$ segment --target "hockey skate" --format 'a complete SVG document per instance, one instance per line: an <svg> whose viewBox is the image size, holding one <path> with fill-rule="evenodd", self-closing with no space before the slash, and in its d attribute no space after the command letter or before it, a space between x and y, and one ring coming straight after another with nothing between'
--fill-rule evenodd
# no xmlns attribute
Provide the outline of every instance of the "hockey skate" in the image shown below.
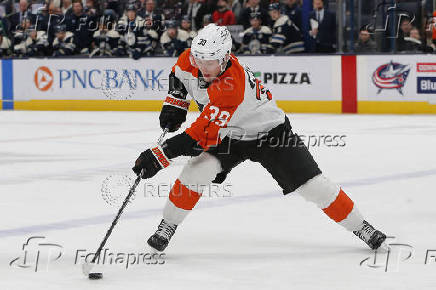
<svg viewBox="0 0 436 290"><path fill-rule="evenodd" d="M378 230L377 230L370 224L366 221L364 220L359 230L353 231L353 233L366 243L371 249L375 250L379 249L388 250L389 246L385 243L386 237L386 235Z"/></svg>
<svg viewBox="0 0 436 290"><path fill-rule="evenodd" d="M158 229L148 240L147 242L148 244L152 249L160 252L164 251L168 244L171 238L174 234L177 227L177 225L169 223L162 219L161 223L159 224Z"/></svg>

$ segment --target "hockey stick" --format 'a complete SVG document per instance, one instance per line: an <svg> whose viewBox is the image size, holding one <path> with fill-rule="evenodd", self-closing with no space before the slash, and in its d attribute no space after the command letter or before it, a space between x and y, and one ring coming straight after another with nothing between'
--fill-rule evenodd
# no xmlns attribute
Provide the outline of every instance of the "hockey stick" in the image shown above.
<svg viewBox="0 0 436 290"><path fill-rule="evenodd" d="M100 244L91 262L89 263L85 261L82 265L82 270L84 274L90 279L101 279L104 275L101 273L91 273L91 271L94 266L96 261L99 257L103 248L112 232L120 217L128 203L131 197L134 193L136 188L141 180L141 173L135 180L133 185L130 187L129 192L126 197L113 221L104 238ZM168 131L168 128L165 128L163 132L160 136L158 140L158 144L162 144L161 143L164 137Z"/></svg>

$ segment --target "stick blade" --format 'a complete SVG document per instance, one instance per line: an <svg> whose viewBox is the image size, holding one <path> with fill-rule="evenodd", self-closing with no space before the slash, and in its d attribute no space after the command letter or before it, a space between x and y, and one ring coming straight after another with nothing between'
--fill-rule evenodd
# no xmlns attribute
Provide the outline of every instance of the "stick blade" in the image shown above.
<svg viewBox="0 0 436 290"><path fill-rule="evenodd" d="M82 265L82 270L83 274L87 277L89 277L89 274L92 270L94 266L94 263L92 263L84 262Z"/></svg>

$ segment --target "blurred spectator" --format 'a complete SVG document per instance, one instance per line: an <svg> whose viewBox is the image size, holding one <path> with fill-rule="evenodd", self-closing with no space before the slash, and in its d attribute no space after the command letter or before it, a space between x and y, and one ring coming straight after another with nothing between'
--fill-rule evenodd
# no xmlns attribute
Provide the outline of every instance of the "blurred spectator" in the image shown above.
<svg viewBox="0 0 436 290"><path fill-rule="evenodd" d="M187 7L183 9L186 15L191 19L192 23L192 30L197 31L203 27L204 17L206 15L210 13L210 11L207 5L204 0L189 0Z"/></svg>
<svg viewBox="0 0 436 290"><path fill-rule="evenodd" d="M182 13L182 8L183 4L182 4L181 0L165 0L160 8L163 10L164 19L171 20L181 21Z"/></svg>
<svg viewBox="0 0 436 290"><path fill-rule="evenodd" d="M231 9L236 19L239 19L243 10L243 0L233 0L231 3Z"/></svg>
<svg viewBox="0 0 436 290"><path fill-rule="evenodd" d="M48 51L49 45L47 35L45 31L41 30L37 31L35 26L33 25L26 30L27 38L26 43L24 44L27 48L26 49L26 53L22 55L31 57L36 56L43 56L48 55Z"/></svg>
<svg viewBox="0 0 436 290"><path fill-rule="evenodd" d="M274 49L275 53L281 53L288 54L302 52L304 51L304 44L301 33L297 26L289 19L287 15L282 15L280 11L280 3L274 3L269 5L269 13L271 18L274 22L272 32L271 43Z"/></svg>
<svg viewBox="0 0 436 290"><path fill-rule="evenodd" d="M72 13L69 18L65 18L66 27L67 31L74 33L75 48L78 53L83 54L88 54L91 46L93 33L94 33L97 22L95 18L86 14L84 10L83 4L81 0L73 0L72 7Z"/></svg>
<svg viewBox="0 0 436 290"><path fill-rule="evenodd" d="M430 45L435 52L436 50L436 9L433 13L433 17L431 23L431 27L430 32L431 36L431 41Z"/></svg>
<svg viewBox="0 0 436 290"><path fill-rule="evenodd" d="M405 38L408 38L413 27L409 18L407 17L402 17L400 23L400 28L398 32L398 37L396 41L397 51L406 51L409 47L410 49L408 41L405 40Z"/></svg>
<svg viewBox="0 0 436 290"><path fill-rule="evenodd" d="M411 20L407 17L401 19L400 27L401 31L402 32L404 36L409 36L410 33L413 27L411 23Z"/></svg>
<svg viewBox="0 0 436 290"><path fill-rule="evenodd" d="M53 41L55 37L54 27L58 25L64 24L65 26L65 17L62 13L62 11L60 7L56 5L55 1L51 1L48 5L48 13L45 18L44 21L46 21L43 26L46 28L41 27L37 27L37 31L43 30L47 32L49 43L53 43Z"/></svg>
<svg viewBox="0 0 436 290"><path fill-rule="evenodd" d="M336 18L335 14L331 12L324 8L324 4L322 0L313 0L313 6L314 10L310 14L310 25L311 29L309 33L312 38L314 42L311 46L311 51L319 52L324 53L328 53L335 52L336 44Z"/></svg>
<svg viewBox="0 0 436 290"><path fill-rule="evenodd" d="M358 41L355 46L355 52L358 53L372 53L376 52L376 43L371 39L371 35L368 30L367 27L362 27L360 30L359 37Z"/></svg>
<svg viewBox="0 0 436 290"><path fill-rule="evenodd" d="M260 0L249 0L246 2L246 6L241 13L239 20L239 23L244 26L244 30L251 26L250 23L250 15L253 13L260 13L261 17L262 24L265 25L269 25L269 17L267 11L261 8L260 4Z"/></svg>
<svg viewBox="0 0 436 290"><path fill-rule="evenodd" d="M1 57L8 56L11 54L11 43L10 39L6 36L2 26L0 26L0 55Z"/></svg>
<svg viewBox="0 0 436 290"><path fill-rule="evenodd" d="M41 30L37 31L35 26L30 27L30 31L29 35L32 41L33 42L29 45L29 49L28 56L32 57L49 55L49 48L50 46L48 41L48 37L46 33L46 32Z"/></svg>
<svg viewBox="0 0 436 290"><path fill-rule="evenodd" d="M41 9L39 9L35 17L36 19L35 23L36 25L36 29L39 30L43 30L47 32L48 35L49 33L48 28L49 18L50 16L49 15L48 2L45 7L44 5ZM54 36L54 34L53 33L53 38L50 40L53 40Z"/></svg>
<svg viewBox="0 0 436 290"><path fill-rule="evenodd" d="M184 15L181 22L181 26L180 28L188 33L189 36L187 40L188 47L190 47L193 39L197 34L197 32L193 31L191 28L191 21L187 15Z"/></svg>
<svg viewBox="0 0 436 290"><path fill-rule="evenodd" d="M213 23L212 15L210 14L206 14L203 16L202 25L200 28L202 28L206 26L211 23Z"/></svg>
<svg viewBox="0 0 436 290"><path fill-rule="evenodd" d="M213 13L212 16L213 22L220 26L234 25L236 22L235 17L233 13L229 8L229 5L228 0L218 0L216 9Z"/></svg>
<svg viewBox="0 0 436 290"><path fill-rule="evenodd" d="M13 34L13 38L14 46L13 51L14 55L19 56L23 56L27 54L28 38L28 30L31 25L31 21L27 18L23 18L22 22L17 27Z"/></svg>
<svg viewBox="0 0 436 290"><path fill-rule="evenodd" d="M63 24L55 26L54 30L55 34L55 38L53 44L53 56L56 57L62 56L66 56L74 54L75 48L74 34L71 32L66 30L66 25Z"/></svg>
<svg viewBox="0 0 436 290"><path fill-rule="evenodd" d="M93 50L89 57L98 56L111 56L115 54L119 43L120 35L116 29L115 31L116 21L115 12L112 10L106 10L104 14L101 18L99 22L99 30L95 31L93 37Z"/></svg>
<svg viewBox="0 0 436 290"><path fill-rule="evenodd" d="M146 29L146 23L143 18L137 15L135 5L129 3L126 16L123 16L118 23L119 30L121 35L117 53L117 55L127 55L134 59L138 59L144 55L152 55L156 46L158 35L153 29Z"/></svg>
<svg viewBox="0 0 436 290"><path fill-rule="evenodd" d="M0 17L0 28L2 32L3 35L5 35L9 36L10 34L10 23L8 19L9 18L4 17Z"/></svg>
<svg viewBox="0 0 436 290"><path fill-rule="evenodd" d="M152 22L152 25L151 29L156 30L159 34L163 30L165 17L164 16L158 9L155 9L155 4L154 0L145 0L144 5L144 6L139 9L137 14L144 19Z"/></svg>
<svg viewBox="0 0 436 290"><path fill-rule="evenodd" d="M251 14L250 21L251 27L244 31L243 35L242 48L242 52L245 54L253 54L251 55L260 54L269 54L273 52L273 49L270 41L272 33L271 29L267 26L262 26L261 14L259 12L255 12Z"/></svg>
<svg viewBox="0 0 436 290"><path fill-rule="evenodd" d="M179 29L175 21L169 21L167 25L167 29L162 35L160 40L163 50L163 55L168 56L175 57L180 55L188 46L187 41L190 35L186 31Z"/></svg>
<svg viewBox="0 0 436 290"><path fill-rule="evenodd" d="M96 20L100 14L99 8L95 1L93 0L86 0L86 6L84 10L85 13L89 16L93 17L93 20Z"/></svg>
<svg viewBox="0 0 436 290"><path fill-rule="evenodd" d="M22 23L24 19L30 19L32 23L34 21L34 17L31 13L30 6L27 1L28 0L20 0L19 3L19 11L9 16L9 19L11 32L13 32L17 30L18 26Z"/></svg>
<svg viewBox="0 0 436 290"><path fill-rule="evenodd" d="M64 14L66 18L71 16L72 10L72 4L71 0L62 0L62 10L63 16Z"/></svg>
<svg viewBox="0 0 436 290"><path fill-rule="evenodd" d="M283 13L287 15L291 21L295 23L300 30L301 32L302 28L302 13L301 9L298 4L298 0L286 0L285 3L286 4L283 9Z"/></svg>
<svg viewBox="0 0 436 290"><path fill-rule="evenodd" d="M137 10L138 15L145 19L147 16L152 17L154 10L155 5L154 0L141 0L140 3L140 7L138 11Z"/></svg>
<svg viewBox="0 0 436 290"><path fill-rule="evenodd" d="M146 26L144 30L143 31L144 36L143 37L144 49L142 53L142 55L149 56L151 56L155 54L158 47L159 41L159 35L157 31L153 29L153 26Z"/></svg>
<svg viewBox="0 0 436 290"><path fill-rule="evenodd" d="M422 42L421 40L421 36L419 31L416 27L412 27L409 32L409 36L404 37L404 42L402 47L399 51L403 52L414 53L421 53L425 51L428 52L432 52L432 49L429 51Z"/></svg>
<svg viewBox="0 0 436 290"><path fill-rule="evenodd" d="M117 17L120 17L123 13L123 6L121 2L121 0L106 0L102 3L104 3L104 9L113 10L116 14Z"/></svg>

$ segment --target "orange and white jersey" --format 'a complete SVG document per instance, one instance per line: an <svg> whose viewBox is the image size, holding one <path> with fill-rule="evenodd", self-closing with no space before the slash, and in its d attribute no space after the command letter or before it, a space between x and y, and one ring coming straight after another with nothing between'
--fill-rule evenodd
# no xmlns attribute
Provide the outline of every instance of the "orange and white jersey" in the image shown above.
<svg viewBox="0 0 436 290"><path fill-rule="evenodd" d="M186 133L196 140L205 150L214 145L227 135L231 138L241 140L257 140L258 135L267 132L285 121L285 113L275 105L271 94L252 73L247 66L242 65L233 54L230 59L231 65L227 67L224 73L207 86L202 85L199 79L199 69L192 66L189 57L191 49L186 49L179 57L172 69L176 76L184 85L189 95L198 103L204 106L203 110L198 118L186 129Z"/></svg>

